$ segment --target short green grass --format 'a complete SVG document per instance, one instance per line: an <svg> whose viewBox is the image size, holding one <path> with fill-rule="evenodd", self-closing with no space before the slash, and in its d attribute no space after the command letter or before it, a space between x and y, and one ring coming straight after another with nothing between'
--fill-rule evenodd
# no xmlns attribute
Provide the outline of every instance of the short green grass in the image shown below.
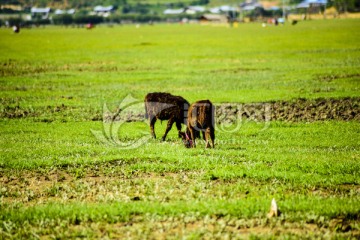
<svg viewBox="0 0 360 240"><path fill-rule="evenodd" d="M152 140L145 145L132 150L123 150L101 144L92 136L90 129L102 128L102 124L98 122L64 123L35 123L24 120L13 120L5 124L9 130L2 129L1 135L3 139L2 180L7 183L1 189L3 211L1 215L4 233L16 236L30 236L32 230L41 235L47 232L60 237L63 230L71 226L81 225L94 236L98 236L100 230L93 230L87 225L93 222L110 225L135 221L139 225L158 221L184 223L187 217L196 225L208 218L225 218L235 222L241 220L238 227L245 228L250 224L264 228L277 225L283 234L289 234L286 229L301 229L302 222L326 227L326 231L336 235L333 219L345 219L347 225L357 234L358 226L356 222L360 210L359 187L359 135L360 127L358 122L321 122L309 124L272 122L266 130L259 131L259 123L247 123L241 130L233 134L218 132L216 149L203 150L203 144L196 149L185 149L173 132L165 143ZM272 198L276 198L283 214L279 221L267 222L266 215ZM126 137L119 137L124 141L131 140L143 126L139 123L131 123ZM187 236L193 231L189 229L180 236ZM68 237L78 232L74 230L64 235ZM124 230L136 235L136 229ZM51 229L61 223L62 228ZM303 231L297 236L308 236ZM6 224L10 224L12 228L6 230ZM230 234L236 234L236 230L231 230ZM284 221L290 225L285 228ZM44 220L47 224L41 225Z"/></svg>
<svg viewBox="0 0 360 240"><path fill-rule="evenodd" d="M229 102L264 102L272 100L358 97L360 76L359 20L302 21L296 26L263 27L259 24L240 24L238 28L222 26L174 25L98 27L92 30L54 27L22 29L20 34L13 34L10 29L0 29L0 90L1 94L0 145L0 231L2 238L100 238L173 239L256 238L355 238L359 238L360 192L360 125L359 121L277 122L242 121L238 126L216 126L216 149L205 149L201 141L196 149L186 149L173 129L166 142L150 139L135 149L123 149L116 141L125 145L149 134L147 122L105 123L101 121L104 103L114 113L126 96L132 96L140 104L147 91L167 91L186 97L190 102L209 97L214 103ZM272 197L276 199L282 214L279 218L268 219L267 215ZM157 122L156 132L159 137L165 131L166 123ZM17 118L9 118L8 112L17 113Z"/></svg>
<svg viewBox="0 0 360 240"><path fill-rule="evenodd" d="M89 106L102 107L102 102L115 103L130 93L141 100L147 92L162 90L181 95L192 101L210 96L214 102L254 102L274 100L287 100L300 97L308 98L358 96L359 68L359 34L357 30L360 24L358 20L315 21L303 22L296 26L270 27L262 28L260 24L241 24L236 28L189 25L179 26L175 25L135 26L98 27L90 31L85 29L52 27L35 29L25 29L17 36L7 29L0 29L1 63L0 71L3 76L1 82L2 100L15 102L23 106L32 107L55 105L61 103L89 108Z"/></svg>

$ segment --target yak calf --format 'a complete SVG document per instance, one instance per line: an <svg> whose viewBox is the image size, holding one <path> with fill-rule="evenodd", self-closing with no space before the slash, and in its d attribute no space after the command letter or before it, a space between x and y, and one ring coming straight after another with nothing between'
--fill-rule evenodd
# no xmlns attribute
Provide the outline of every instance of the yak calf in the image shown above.
<svg viewBox="0 0 360 240"><path fill-rule="evenodd" d="M145 96L145 117L150 119L150 126L152 137L156 138L154 127L155 123L157 119L161 120L168 120L167 127L165 133L162 137L163 142L175 121L179 134L179 137L181 137L180 130L181 132L181 123L186 125L187 113L189 106L189 102L180 96L174 96L168 93L158 92L153 92L155 93L150 93Z"/></svg>
<svg viewBox="0 0 360 240"><path fill-rule="evenodd" d="M215 119L214 121L215 110L213 104L208 100L200 100L190 105L189 110L188 108L187 128L185 133L181 133L184 143L186 147L196 147L195 139L201 131L206 142L206 148L210 147L214 148L215 131L214 127ZM209 144L211 139L211 145Z"/></svg>

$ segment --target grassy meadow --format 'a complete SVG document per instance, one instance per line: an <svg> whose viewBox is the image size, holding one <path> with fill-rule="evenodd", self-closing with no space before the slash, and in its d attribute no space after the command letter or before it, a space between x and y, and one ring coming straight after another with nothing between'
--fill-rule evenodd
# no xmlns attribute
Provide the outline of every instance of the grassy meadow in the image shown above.
<svg viewBox="0 0 360 240"><path fill-rule="evenodd" d="M216 125L216 149L205 149L201 141L196 149L185 149L173 127L164 143L159 140L166 127L166 122L156 124L157 139L149 139L149 127L146 121L126 122L102 122L108 113L115 113L118 107L131 105L141 113L143 99L147 92L165 91L182 96L191 102L201 99L209 99L217 105L224 103L256 103L282 100L330 98L336 99L360 97L360 19L337 19L332 20L300 22L296 25L272 26L262 27L260 23L241 24L236 28L224 26L166 24L150 25L98 26L94 29L55 27L24 29L18 34L12 33L11 29L0 28L0 239L70 239L74 238L105 239L278 239L356 239L360 237L360 121L340 121L288 122L280 121L260 122L245 120L229 125ZM274 197L282 214L278 217L268 218L270 203Z"/></svg>

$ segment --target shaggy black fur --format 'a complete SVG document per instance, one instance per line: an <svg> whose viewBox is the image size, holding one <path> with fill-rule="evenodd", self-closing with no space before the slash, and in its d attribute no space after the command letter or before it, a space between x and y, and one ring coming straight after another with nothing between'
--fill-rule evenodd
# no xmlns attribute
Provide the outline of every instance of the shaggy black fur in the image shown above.
<svg viewBox="0 0 360 240"><path fill-rule="evenodd" d="M175 123L179 133L179 137L181 137L180 130L181 132L181 124L187 124L187 113L189 106L189 102L180 96L175 96L168 93L160 92L154 92L146 95L144 100L145 104L145 117L150 119L150 127L152 136L156 139L156 135L154 130L154 126L157 119L161 120L168 120L167 127L165 133L162 137L163 142L164 141L174 122Z"/></svg>

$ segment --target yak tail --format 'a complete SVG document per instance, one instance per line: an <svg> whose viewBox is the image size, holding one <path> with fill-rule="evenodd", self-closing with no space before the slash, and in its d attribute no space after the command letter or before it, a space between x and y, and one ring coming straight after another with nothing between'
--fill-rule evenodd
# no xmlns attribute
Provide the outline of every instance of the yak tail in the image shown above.
<svg viewBox="0 0 360 240"><path fill-rule="evenodd" d="M216 110L214 105L212 103L211 105L211 123L213 128L215 128L215 112Z"/></svg>

